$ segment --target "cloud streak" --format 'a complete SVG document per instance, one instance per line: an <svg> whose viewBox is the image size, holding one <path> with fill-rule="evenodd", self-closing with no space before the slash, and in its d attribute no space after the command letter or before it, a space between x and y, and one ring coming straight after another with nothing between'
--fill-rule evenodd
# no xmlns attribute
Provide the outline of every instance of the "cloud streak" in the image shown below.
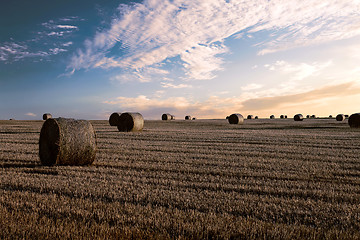
<svg viewBox="0 0 360 240"><path fill-rule="evenodd" d="M178 115L192 114L202 118L218 118L222 116L226 116L231 113L238 112L246 115L251 113L258 112L266 113L267 112L280 113L285 110L290 114L294 114L297 112L306 112L310 111L321 112L327 112L331 113L335 110L331 105L325 104L325 108L321 103L333 102L340 105L342 98L349 97L353 99L358 96L356 99L360 99L360 85L356 82L348 82L336 85L331 85L295 94L290 94L279 96L255 98L243 100L237 97L228 97L228 98L213 96L204 101L197 101L183 97L178 97L162 98L159 96L152 98L142 95L135 97L119 97L113 100L104 101L103 104L114 106L114 109L124 109L124 111L131 111L135 109L142 112L146 117L156 119L160 113L168 111Z"/></svg>
<svg viewBox="0 0 360 240"><path fill-rule="evenodd" d="M205 1L167 0L145 0L142 4L120 5L118 9L119 15L113 20L109 29L98 33L90 40L86 41L85 46L74 55L68 68L77 70L100 67L105 68L120 68L135 72L141 69L153 66L175 57L179 58L186 78L202 80L214 78L217 71L221 71L224 62L222 55L229 52L224 40L232 36L236 39L250 36L256 40L256 34L265 31L269 36L267 40L259 43L256 47L260 48L259 54L261 55L296 47L312 45L330 41L349 38L360 34L360 4L358 0L315 1L309 0L282 0L234 1L212 0Z"/></svg>

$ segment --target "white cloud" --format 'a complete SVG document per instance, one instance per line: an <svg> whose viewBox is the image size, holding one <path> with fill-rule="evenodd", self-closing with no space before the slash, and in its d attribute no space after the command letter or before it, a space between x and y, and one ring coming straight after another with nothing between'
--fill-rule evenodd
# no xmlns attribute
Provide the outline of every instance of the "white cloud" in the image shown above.
<svg viewBox="0 0 360 240"><path fill-rule="evenodd" d="M28 113L24 114L27 116L36 117L36 114L30 112Z"/></svg>
<svg viewBox="0 0 360 240"><path fill-rule="evenodd" d="M56 25L56 28L65 29L78 29L78 27L77 26L69 25Z"/></svg>
<svg viewBox="0 0 360 240"><path fill-rule="evenodd" d="M62 46L67 47L72 45L74 43L71 41L68 42L64 43L63 42Z"/></svg>
<svg viewBox="0 0 360 240"><path fill-rule="evenodd" d="M358 0L330 0L324 1L302 0L263 0L253 1L241 0L237 1L207 0L188 1L184 0L145 0L142 4L120 5L119 9L120 15L112 21L110 29L97 33L91 41L87 41L83 50L79 50L73 57L69 68L77 69L99 67L105 68L114 67L137 71L162 62L170 58L178 56L183 61L183 65L186 76L193 79L210 79L214 77L216 71L222 70L223 60L219 55L228 51L223 41L230 36L237 38L250 37L256 40L256 33L265 30L271 32L270 39L256 45L262 49L258 54L264 54L300 46L306 46L341 39L349 38L360 34L360 5ZM121 51L126 50L126 54L110 52L117 44L121 45Z"/></svg>
<svg viewBox="0 0 360 240"><path fill-rule="evenodd" d="M163 82L161 82L162 87L165 88L181 89L182 88L192 88L192 86L190 85L184 84L180 84L176 85L171 83Z"/></svg>
<svg viewBox="0 0 360 240"><path fill-rule="evenodd" d="M62 52L66 52L68 50L64 49L58 48L52 48L54 49L49 49L49 51L52 55L56 55Z"/></svg>
<svg viewBox="0 0 360 240"><path fill-rule="evenodd" d="M317 62L314 62L310 64L309 63L305 63L293 64L283 61L276 61L275 64L269 65L271 64L266 64L265 66L268 70L273 71L278 71L285 74L291 74L290 80L302 80L308 77L313 76L319 75L323 70L327 68L333 64L331 60L329 60L329 61L321 63Z"/></svg>
<svg viewBox="0 0 360 240"><path fill-rule="evenodd" d="M241 87L241 90L246 91L259 89L263 87L263 85L259 84L258 84L253 83L249 84L243 87Z"/></svg>

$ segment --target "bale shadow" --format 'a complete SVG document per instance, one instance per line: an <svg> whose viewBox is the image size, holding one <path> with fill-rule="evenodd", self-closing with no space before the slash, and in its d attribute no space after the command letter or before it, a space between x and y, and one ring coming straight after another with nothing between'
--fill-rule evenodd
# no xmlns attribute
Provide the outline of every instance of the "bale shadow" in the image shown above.
<svg viewBox="0 0 360 240"><path fill-rule="evenodd" d="M57 170L45 168L39 168L35 169L26 169L23 171L24 173L35 174L53 175L57 175L59 174Z"/></svg>
<svg viewBox="0 0 360 240"><path fill-rule="evenodd" d="M32 163L31 163L2 163L1 165L0 163L0 168L34 168L41 165L38 164Z"/></svg>

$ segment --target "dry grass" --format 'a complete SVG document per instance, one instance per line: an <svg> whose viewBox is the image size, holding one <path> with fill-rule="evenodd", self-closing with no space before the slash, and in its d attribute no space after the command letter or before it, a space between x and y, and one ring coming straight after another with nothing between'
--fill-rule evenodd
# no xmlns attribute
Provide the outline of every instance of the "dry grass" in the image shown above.
<svg viewBox="0 0 360 240"><path fill-rule="evenodd" d="M154 239L239 239L360 239L360 129L350 129L347 123L332 120L312 119L296 122L291 119L283 120L258 120L247 121L242 125L231 125L225 120L171 121L146 121L143 132L127 133L119 132L104 121L92 121L97 133L98 153L93 166L81 167L62 166L52 167L41 166L38 155L38 142L42 121L0 121L0 239L52 239L56 238L67 239L137 239L141 238Z"/></svg>

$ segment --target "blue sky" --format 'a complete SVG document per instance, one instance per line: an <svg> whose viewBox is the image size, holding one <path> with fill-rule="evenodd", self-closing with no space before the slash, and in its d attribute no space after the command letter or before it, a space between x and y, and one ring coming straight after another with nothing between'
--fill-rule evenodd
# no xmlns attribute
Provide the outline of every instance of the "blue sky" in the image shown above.
<svg viewBox="0 0 360 240"><path fill-rule="evenodd" d="M237 0L166 0L126 1L105 0L51 1L5 0L0 3L0 119L41 119L43 113L49 112L56 116L90 119L107 119L112 112L136 111L142 113L145 119L160 119L162 113L169 112L181 119L186 115L202 118L223 118L232 113L252 114L261 117L284 114L291 115L298 113L326 116L331 114L359 112L360 86L360 0L319 1L301 0L257 0L253 1Z"/></svg>

